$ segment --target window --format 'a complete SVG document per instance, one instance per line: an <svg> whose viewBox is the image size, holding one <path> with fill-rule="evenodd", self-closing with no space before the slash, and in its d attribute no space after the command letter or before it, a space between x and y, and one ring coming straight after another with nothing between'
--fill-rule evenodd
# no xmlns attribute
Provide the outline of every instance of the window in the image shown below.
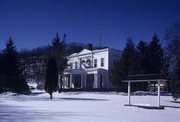
<svg viewBox="0 0 180 122"><path fill-rule="evenodd" d="M101 67L105 66L104 65L104 58L101 58Z"/></svg>
<svg viewBox="0 0 180 122"><path fill-rule="evenodd" d="M100 76L100 88L103 88L103 77L101 73Z"/></svg>
<svg viewBox="0 0 180 122"><path fill-rule="evenodd" d="M78 63L76 61L75 63L75 69L77 69L77 67Z"/></svg>
<svg viewBox="0 0 180 122"><path fill-rule="evenodd" d="M97 67L97 59L94 59L94 67Z"/></svg>
<svg viewBox="0 0 180 122"><path fill-rule="evenodd" d="M91 60L89 59L87 59L86 63L89 68L91 64Z"/></svg>
<svg viewBox="0 0 180 122"><path fill-rule="evenodd" d="M86 80L87 82L86 87L92 89L94 86L94 74L87 74Z"/></svg>
<svg viewBox="0 0 180 122"><path fill-rule="evenodd" d="M70 69L74 68L73 67L73 63L70 63L69 66Z"/></svg>

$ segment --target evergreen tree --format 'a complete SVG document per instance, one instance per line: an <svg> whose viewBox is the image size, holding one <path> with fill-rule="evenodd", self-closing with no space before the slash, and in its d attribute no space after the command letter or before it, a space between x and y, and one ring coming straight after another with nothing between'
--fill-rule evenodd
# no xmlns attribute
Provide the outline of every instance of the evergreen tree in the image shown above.
<svg viewBox="0 0 180 122"><path fill-rule="evenodd" d="M67 45L67 54L70 55L71 54L80 52L84 47L84 44L82 43L77 43L73 42L75 43L71 43Z"/></svg>
<svg viewBox="0 0 180 122"><path fill-rule="evenodd" d="M173 75L172 86L172 92L174 100L178 100L176 99L180 98L180 57L176 63L175 68Z"/></svg>
<svg viewBox="0 0 180 122"><path fill-rule="evenodd" d="M57 63L57 69L58 73L60 76L60 86L59 93L62 89L62 83L63 85L62 81L63 82L62 80L63 76L63 72L67 65L66 52L66 48L65 39L63 40L65 41L61 41L60 42L60 38L58 34L58 32L55 37L52 41L52 45L50 47L50 55L48 56L55 58L55 59ZM65 37L64 38L67 36L65 34Z"/></svg>
<svg viewBox="0 0 180 122"><path fill-rule="evenodd" d="M141 74L146 74L147 73L148 59L149 61L148 56L148 46L146 42L142 41L140 41L137 46L137 50L140 60L140 70L139 70Z"/></svg>
<svg viewBox="0 0 180 122"><path fill-rule="evenodd" d="M167 75L169 76L169 79L171 79L169 82L171 86L171 89L173 93L174 94L177 85L174 84L178 84L178 81L180 81L176 78L178 73L176 73L178 68L180 55L180 22L175 22L177 23L174 23L166 29L165 36L165 40L167 40L166 55L167 58L166 59L168 63L168 68L167 66L168 70L166 71L168 71Z"/></svg>
<svg viewBox="0 0 180 122"><path fill-rule="evenodd" d="M4 62L3 72L7 75L12 76L16 76L20 74L19 71L20 73L20 68L18 67L20 67L19 63L20 63L18 59L18 54L16 50L16 46L15 48L14 43L11 38L12 37L10 37L6 44L6 47L3 51L3 57L4 59L3 64Z"/></svg>
<svg viewBox="0 0 180 122"><path fill-rule="evenodd" d="M122 55L114 70L112 72L112 78L113 84L116 84L120 86L120 89L124 91L124 90L128 88L126 88L126 84L122 83L121 84L121 79L126 76L128 75L132 75L140 73L139 72L139 59L138 54L136 50L133 42L131 38L128 38L126 44L126 45L122 53Z"/></svg>
<svg viewBox="0 0 180 122"><path fill-rule="evenodd" d="M139 58L137 52L135 48L135 46L132 39L130 38L128 38L126 44L125 48L124 48L120 62L120 67L122 68L121 72L122 70L122 75L124 76L129 75L136 74L140 71L138 71L139 67Z"/></svg>
<svg viewBox="0 0 180 122"><path fill-rule="evenodd" d="M50 58L48 61L46 74L45 87L45 91L50 94L50 99L51 99L53 98L52 93L57 91L58 87L58 80L57 67L56 60L54 58Z"/></svg>
<svg viewBox="0 0 180 122"><path fill-rule="evenodd" d="M0 93L2 93L4 88L3 77L3 73L2 66L3 68L2 59L2 53L0 51L0 68L1 66L0 71Z"/></svg>
<svg viewBox="0 0 180 122"><path fill-rule="evenodd" d="M142 41L140 41L137 46L137 53L138 51L140 65L139 70L139 74L147 74L148 72L147 73L148 69L147 71L148 67L148 59L149 61L148 56L148 46L146 42ZM137 83L139 84L139 90L141 90L146 91L148 87L148 83L146 82Z"/></svg>
<svg viewBox="0 0 180 122"><path fill-rule="evenodd" d="M166 29L165 35L164 39L165 38L166 41L167 39L167 45L166 50L168 51L166 51L170 64L170 71L172 72L174 69L177 59L177 58L180 54L180 22L175 22L177 23L174 23Z"/></svg>
<svg viewBox="0 0 180 122"><path fill-rule="evenodd" d="M164 53L160 43L160 40L159 40L157 35L156 32L152 38L152 40L148 46L148 55L147 59L148 57L147 68L147 73L150 74L158 74L163 72L162 69L163 71L164 61ZM155 91L155 86L156 82L152 83L154 84L154 93Z"/></svg>
<svg viewBox="0 0 180 122"><path fill-rule="evenodd" d="M155 33L153 37L152 36L152 41L150 43L148 47L148 56L149 54L148 58L148 62L149 60L147 67L148 65L147 69L147 72L150 73L161 73L163 66L164 59L164 55L163 50L161 46L160 41L158 38L157 34Z"/></svg>
<svg viewBox="0 0 180 122"><path fill-rule="evenodd" d="M6 47L3 51L2 60L2 73L1 73L3 77L4 90L6 91L10 91L20 93L25 93L29 92L29 88L22 74L21 68L20 61L18 57L18 52L17 54L16 47L15 48L14 43L10 37L8 41L6 43Z"/></svg>

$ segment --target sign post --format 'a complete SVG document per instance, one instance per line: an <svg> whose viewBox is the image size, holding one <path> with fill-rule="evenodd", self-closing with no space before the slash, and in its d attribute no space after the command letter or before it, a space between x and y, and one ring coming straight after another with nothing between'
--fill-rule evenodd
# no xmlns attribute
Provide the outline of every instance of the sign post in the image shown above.
<svg viewBox="0 0 180 122"><path fill-rule="evenodd" d="M131 94L131 82L129 80L128 85L128 105L132 104L129 102L131 102L130 98Z"/></svg>

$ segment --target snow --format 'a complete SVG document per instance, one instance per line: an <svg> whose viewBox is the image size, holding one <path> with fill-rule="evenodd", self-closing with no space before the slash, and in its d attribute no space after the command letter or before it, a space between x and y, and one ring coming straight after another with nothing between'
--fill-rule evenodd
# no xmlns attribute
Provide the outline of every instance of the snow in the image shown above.
<svg viewBox="0 0 180 122"><path fill-rule="evenodd" d="M30 88L37 88L37 83L33 82L29 82L27 83Z"/></svg>
<svg viewBox="0 0 180 122"><path fill-rule="evenodd" d="M171 102L173 100L171 96L161 96L161 105L165 106L165 109L163 110L145 109L136 107L128 106L124 106L124 104L127 104L128 99L126 93L108 92L78 92L54 93L53 96L54 97L51 101L48 94L42 91L35 91L30 95L20 95L13 93L9 93L11 92L0 94L0 122L179 122L180 104ZM131 100L133 104L144 105L157 105L157 96L153 95L146 94L141 94L138 91L139 96L132 96L132 100Z"/></svg>

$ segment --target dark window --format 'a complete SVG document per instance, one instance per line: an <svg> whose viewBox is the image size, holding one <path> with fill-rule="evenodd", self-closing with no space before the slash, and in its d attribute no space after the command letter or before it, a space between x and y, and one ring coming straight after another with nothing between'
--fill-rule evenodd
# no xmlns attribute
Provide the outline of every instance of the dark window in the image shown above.
<svg viewBox="0 0 180 122"><path fill-rule="evenodd" d="M87 87L87 88L92 89L93 88L94 80L94 74L87 74L87 85L86 83Z"/></svg>
<svg viewBox="0 0 180 122"><path fill-rule="evenodd" d="M77 74L73 74L72 77L72 81L74 85L74 88L81 88L81 75Z"/></svg>
<svg viewBox="0 0 180 122"><path fill-rule="evenodd" d="M70 88L70 75L68 73L67 77L68 83L67 87Z"/></svg>
<svg viewBox="0 0 180 122"><path fill-rule="evenodd" d="M97 67L97 59L94 59L94 67Z"/></svg>
<svg viewBox="0 0 180 122"><path fill-rule="evenodd" d="M101 58L101 67L105 66L104 65L104 58Z"/></svg>
<svg viewBox="0 0 180 122"><path fill-rule="evenodd" d="M70 63L70 69L74 68L73 67L73 63Z"/></svg>
<svg viewBox="0 0 180 122"><path fill-rule="evenodd" d="M103 88L103 77L101 73L100 76L100 88Z"/></svg>
<svg viewBox="0 0 180 122"><path fill-rule="evenodd" d="M77 67L78 63L76 61L75 63L75 69L77 69Z"/></svg>

